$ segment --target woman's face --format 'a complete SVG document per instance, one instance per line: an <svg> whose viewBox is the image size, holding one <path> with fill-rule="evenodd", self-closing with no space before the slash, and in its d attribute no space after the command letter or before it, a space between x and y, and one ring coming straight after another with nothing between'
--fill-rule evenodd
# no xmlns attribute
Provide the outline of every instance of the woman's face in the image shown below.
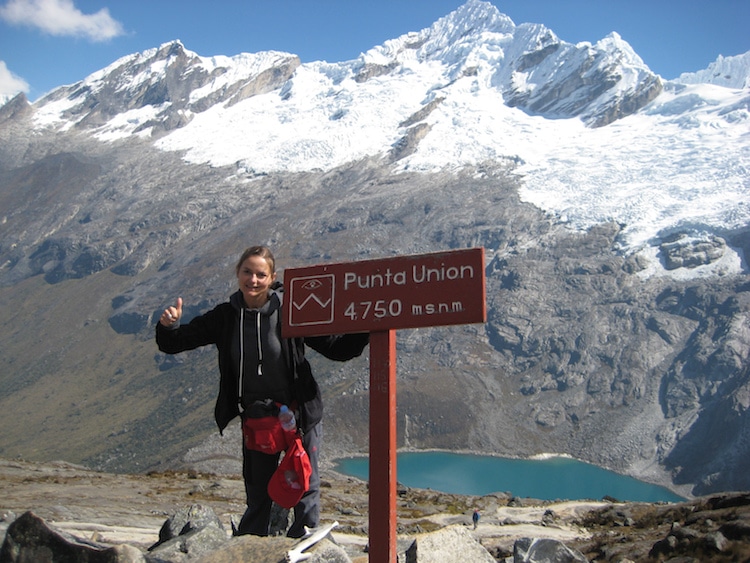
<svg viewBox="0 0 750 563"><path fill-rule="evenodd" d="M269 263L263 258L256 255L251 255L241 264L237 274L240 289L243 295L246 305L251 308L259 308L267 301L269 288L276 278L276 274L272 272Z"/></svg>

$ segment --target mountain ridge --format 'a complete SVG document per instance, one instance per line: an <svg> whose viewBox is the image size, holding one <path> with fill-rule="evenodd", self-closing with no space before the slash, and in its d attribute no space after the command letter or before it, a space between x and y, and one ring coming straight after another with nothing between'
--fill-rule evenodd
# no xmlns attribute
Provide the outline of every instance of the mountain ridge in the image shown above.
<svg viewBox="0 0 750 563"><path fill-rule="evenodd" d="M725 57L721 55L705 69L694 72L683 73L678 77L678 81L683 84L700 83L709 83L731 88L744 89L750 87L750 78L748 71L750 64L750 52L734 56Z"/></svg>
<svg viewBox="0 0 750 563"><path fill-rule="evenodd" d="M411 61L439 61L447 67L446 80L450 83L469 73L484 71L492 75L488 79L500 85L509 106L556 117L578 117L592 125L604 125L641 107L662 89L660 79L650 71L627 43L614 33L594 45L583 43L574 45L561 41L543 24L522 24L518 26L488 3L477 0L471 0L420 33L410 33L375 47L354 60L338 64L319 62L300 65L307 68L334 71L330 78L334 85L351 74L360 83L373 78L372 69L391 72L401 67L407 68ZM200 89L217 77L223 77L209 86L215 92L234 92L239 80L254 80L266 70L283 66L278 59L290 59L299 67L299 58L295 55L276 52L205 58L185 49L181 41L177 40L137 54L123 57L108 67L73 85L56 89L35 103L41 107L68 99L69 106L61 111L58 119L68 122L77 112L85 115L77 125L84 127L97 127L104 124L95 118L102 112L105 116L113 108L99 108L94 96L111 87L126 86L127 102L118 104L117 113L124 113L133 108L169 104L173 113L184 111L185 93ZM219 95L210 100L199 97L186 108L200 114L208 106L229 101ZM482 45L497 48L498 54L493 57L471 50L477 36L484 36ZM171 68L176 68L178 76L199 75L198 87L194 79L182 84L182 91L170 78ZM579 80L580 75L592 83L604 85L603 91L587 94ZM612 93L612 100L597 101L600 95L618 85L620 91ZM131 85L148 84L142 95L133 95ZM54 121L58 108L52 107L44 122L48 124ZM557 93L545 91L545 84L563 85ZM127 134L137 133L149 127L142 125L134 130L126 129ZM498 65L506 50L510 64ZM562 79L549 75L549 68L556 68ZM542 82L536 82L532 69L538 69ZM518 72L528 74L520 83L514 75ZM119 101L110 91L106 101ZM280 80L284 82L292 76L288 71ZM238 81L227 82L227 75L237 77ZM121 76L124 67L134 74ZM642 92L634 97L632 87ZM95 107L94 112L86 112L86 107ZM621 79L624 74L630 74L630 80ZM80 106L70 103L81 99ZM549 57L551 64L541 65ZM559 94L569 90L573 95ZM163 122L175 118L171 114Z"/></svg>

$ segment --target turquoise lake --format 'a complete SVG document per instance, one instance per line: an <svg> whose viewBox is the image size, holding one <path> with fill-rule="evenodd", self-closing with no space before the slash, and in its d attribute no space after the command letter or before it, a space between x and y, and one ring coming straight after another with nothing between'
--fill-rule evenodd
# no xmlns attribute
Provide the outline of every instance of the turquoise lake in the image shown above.
<svg viewBox="0 0 750 563"><path fill-rule="evenodd" d="M429 489L450 493L479 496L495 492L506 492L518 497L526 497L544 500L600 500L606 496L625 501L656 502L677 502L685 499L665 488L606 470L590 464L563 457L552 457L544 459L512 459L497 457L432 451L428 452L406 452L397 454L397 481L409 487ZM336 461L336 470L341 473L367 480L369 472L369 461L366 457L340 459Z"/></svg>

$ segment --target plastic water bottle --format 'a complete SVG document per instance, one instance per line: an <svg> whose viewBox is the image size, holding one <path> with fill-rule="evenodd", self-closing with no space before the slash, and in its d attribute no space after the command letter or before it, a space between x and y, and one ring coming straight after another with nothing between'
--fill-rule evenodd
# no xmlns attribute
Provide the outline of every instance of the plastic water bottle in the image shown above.
<svg viewBox="0 0 750 563"><path fill-rule="evenodd" d="M296 430L296 422L294 414L285 404L280 407L279 415L278 415L283 429L290 432Z"/></svg>

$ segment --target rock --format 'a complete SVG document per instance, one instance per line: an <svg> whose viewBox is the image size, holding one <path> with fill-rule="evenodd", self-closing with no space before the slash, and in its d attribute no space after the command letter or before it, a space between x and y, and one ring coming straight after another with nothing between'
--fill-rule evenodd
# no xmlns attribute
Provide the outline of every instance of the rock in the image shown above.
<svg viewBox="0 0 750 563"><path fill-rule="evenodd" d="M254 563L278 563L285 560L285 555L293 546L295 542L291 538L283 537L264 537L248 535L244 535L233 538L222 547L202 557L200 563L234 563L240 561L250 561Z"/></svg>
<svg viewBox="0 0 750 563"><path fill-rule="evenodd" d="M212 509L208 507L197 504L180 510L171 517L166 520L159 533L159 540L151 549L155 548L161 544L185 534L211 526L216 527L226 535L222 524Z"/></svg>
<svg viewBox="0 0 750 563"><path fill-rule="evenodd" d="M150 324L150 317L145 314L133 312L126 312L114 315L109 318L109 324L112 329L119 334L136 334Z"/></svg>
<svg viewBox="0 0 750 563"><path fill-rule="evenodd" d="M64 561L68 563L132 563L144 561L143 555L139 559L132 549L112 547L84 540L54 529L32 512L28 511L23 514L9 526L0 553L0 563L6 563L48 561Z"/></svg>
<svg viewBox="0 0 750 563"><path fill-rule="evenodd" d="M135 547L125 544L117 545L112 548L116 554L117 560L116 558L117 563L146 563L146 559L141 551Z"/></svg>
<svg viewBox="0 0 750 563"><path fill-rule="evenodd" d="M730 539L735 540L750 542L750 521L731 521L721 526L719 530L724 536Z"/></svg>
<svg viewBox="0 0 750 563"><path fill-rule="evenodd" d="M203 556L221 548L229 541L229 537L224 527L212 509L208 507L197 504L180 510L166 521L159 532L159 541L149 549L150 554L162 561L178 562Z"/></svg>
<svg viewBox="0 0 750 563"><path fill-rule="evenodd" d="M406 551L406 563L464 563L465 561L495 563L495 560L485 548L479 544L464 526L451 526L435 532L418 536Z"/></svg>
<svg viewBox="0 0 750 563"><path fill-rule="evenodd" d="M188 532L161 544L149 552L160 561L168 561L172 563L177 563L184 560L198 558L210 554L228 543L229 538L225 532L214 526L206 526L206 527Z"/></svg>
<svg viewBox="0 0 750 563"><path fill-rule="evenodd" d="M709 552L724 552L730 550L730 543L724 535L719 532L715 532L705 535L705 543L706 547Z"/></svg>
<svg viewBox="0 0 750 563"><path fill-rule="evenodd" d="M251 561L255 563L278 563L286 560L287 554L299 541L285 537L263 537L248 535L233 538L224 546L205 555L200 558L200 563L234 563L240 561ZM309 563L351 563L351 560L343 549L327 539L325 539L305 550L305 555L310 555L304 562Z"/></svg>
<svg viewBox="0 0 750 563"><path fill-rule="evenodd" d="M549 509L546 509L543 515L542 521L544 525L552 525L554 524L557 517L557 516L553 510Z"/></svg>
<svg viewBox="0 0 750 563"><path fill-rule="evenodd" d="M514 546L513 559L513 563L575 563L573 562L586 563L588 561L584 555L577 551L569 548L559 541L550 539L522 538L515 542Z"/></svg>
<svg viewBox="0 0 750 563"><path fill-rule="evenodd" d="M666 269L671 270L679 268L693 268L714 262L722 257L726 249L726 242L723 238L712 235L696 239L680 233L672 239L660 244L660 250Z"/></svg>
<svg viewBox="0 0 750 563"><path fill-rule="evenodd" d="M689 527L682 527L678 525L675 525L671 533L676 537L678 541L685 542L691 542L696 540L700 535L697 531Z"/></svg>
<svg viewBox="0 0 750 563"><path fill-rule="evenodd" d="M325 539L309 549L312 554L309 559L305 559L306 563L351 563L351 560L345 550L333 542L327 539Z"/></svg>
<svg viewBox="0 0 750 563"><path fill-rule="evenodd" d="M632 526L634 521L629 509L621 505L614 505L614 504L602 510L599 514L600 522L606 522L613 526ZM611 499L604 499L610 502L618 502Z"/></svg>
<svg viewBox="0 0 750 563"><path fill-rule="evenodd" d="M649 553L650 558L651 557L657 558L662 555L665 556L674 551L677 545L677 540L674 536L670 535L663 539L656 542L653 546Z"/></svg>

